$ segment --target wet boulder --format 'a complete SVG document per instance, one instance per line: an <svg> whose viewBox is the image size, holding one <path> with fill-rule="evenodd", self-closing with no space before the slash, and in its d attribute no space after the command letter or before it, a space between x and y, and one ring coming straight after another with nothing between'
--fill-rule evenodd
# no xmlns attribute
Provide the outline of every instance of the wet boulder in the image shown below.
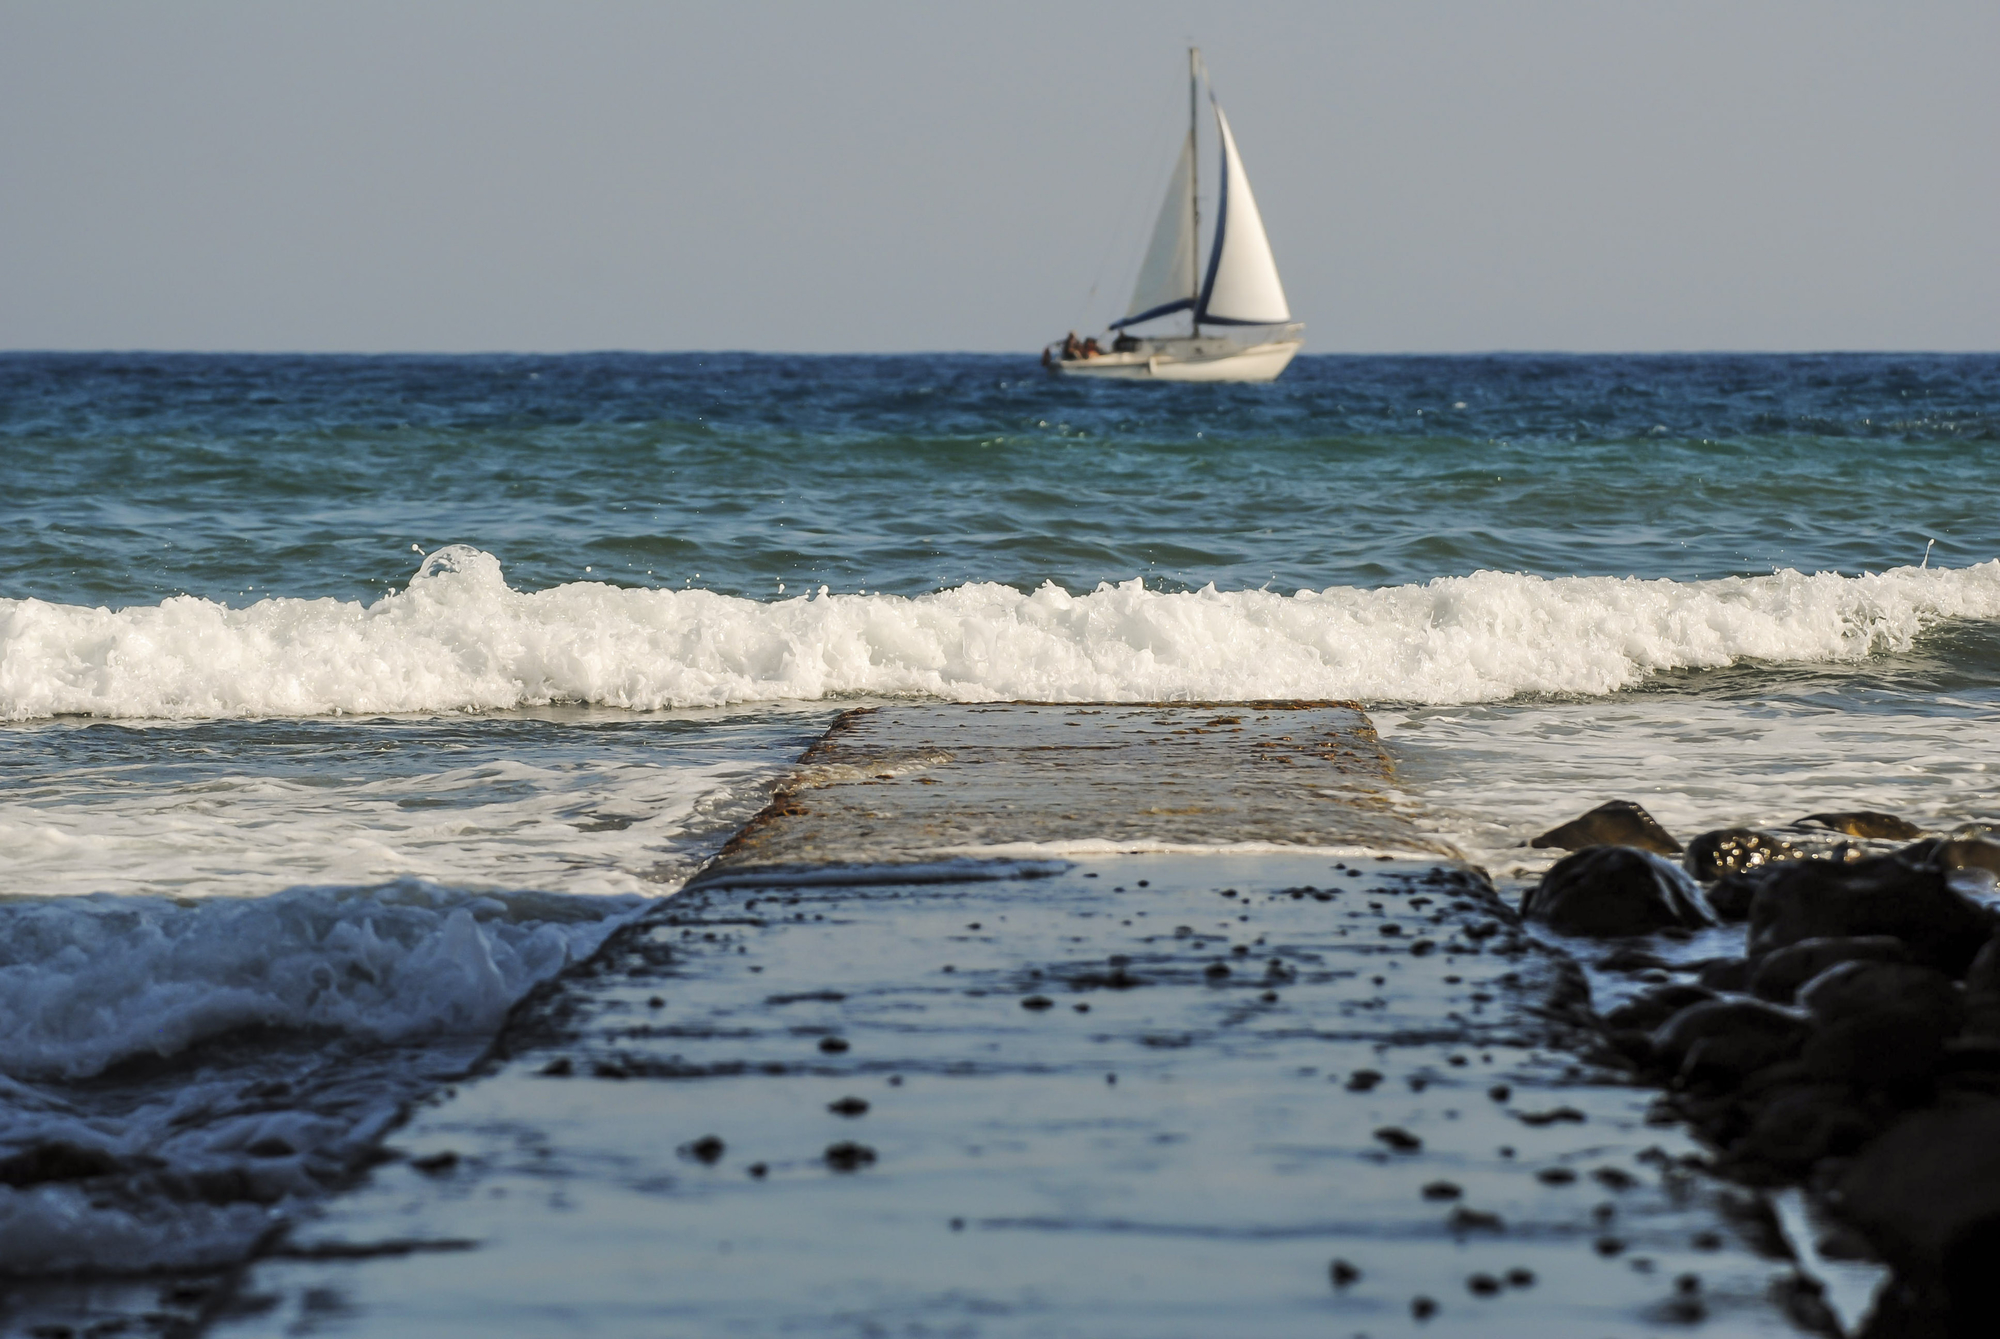
<svg viewBox="0 0 2000 1339"><path fill-rule="evenodd" d="M1905 1297L1886 1292L1896 1311L1911 1311L1935 1319L1929 1328L1904 1328L1893 1332L1963 1337L1990 1335L2000 1299L2000 1273L1992 1265L2000 1255L2000 1101L1959 1100L1908 1115L1858 1152L1832 1186L1842 1216L1854 1224L1894 1270Z"/></svg>
<svg viewBox="0 0 2000 1339"><path fill-rule="evenodd" d="M1778 862L1802 859L1806 854L1787 842L1769 833L1747 828L1729 828L1702 833L1689 843L1682 861L1689 874L1703 883L1710 883L1727 875L1740 874Z"/></svg>
<svg viewBox="0 0 2000 1339"><path fill-rule="evenodd" d="M1981 1037L2000 1037L2000 936L1986 942L1975 957L1965 980L1965 1002L1968 1032Z"/></svg>
<svg viewBox="0 0 2000 1339"><path fill-rule="evenodd" d="M1736 957L1705 960L1699 965L1697 979L1700 985L1714 991L1733 993L1742 993L1749 989L1750 971L1751 965L1746 958Z"/></svg>
<svg viewBox="0 0 2000 1339"><path fill-rule="evenodd" d="M1718 998L1715 992L1698 985L1671 983L1642 993L1608 1011L1604 1016L1605 1023L1613 1029L1622 1030L1634 1029L1651 1032L1684 1008Z"/></svg>
<svg viewBox="0 0 2000 1339"><path fill-rule="evenodd" d="M1654 854L1627 846L1595 846L1569 855L1553 866L1523 898L1521 913L1526 918L1542 922L1559 933L1598 937L1618 937L1642 935L1673 927L1699 928L1716 923L1696 885L1676 866Z"/></svg>
<svg viewBox="0 0 2000 1339"><path fill-rule="evenodd" d="M1836 964L1807 983L1798 991L1798 1002L1820 1026L1894 1011L1920 1017L1944 1036L1956 1033L1964 1023L1964 1006L1960 986L1939 970L1904 962L1855 960Z"/></svg>
<svg viewBox="0 0 2000 1339"><path fill-rule="evenodd" d="M1530 847L1576 851L1595 846L1623 846L1668 855L1680 855L1682 845L1640 805L1626 800L1611 800L1529 841Z"/></svg>
<svg viewBox="0 0 2000 1339"><path fill-rule="evenodd" d="M1772 870L1772 866L1762 866L1754 870L1723 876L1707 886L1705 896L1712 910L1724 924L1735 924L1747 921L1756 891Z"/></svg>
<svg viewBox="0 0 2000 1339"><path fill-rule="evenodd" d="M1917 825L1894 815L1873 811L1842 811L1809 815L1796 821L1798 825L1817 825L1848 836L1862 839L1911 841L1922 836L1922 829Z"/></svg>
<svg viewBox="0 0 2000 1339"><path fill-rule="evenodd" d="M1729 1160L1740 1174L1754 1164L1774 1170L1782 1180L1802 1177L1824 1157L1848 1155L1865 1145L1880 1129L1870 1110L1847 1085L1825 1082L1783 1085L1774 1089L1753 1107L1747 1132L1729 1148Z"/></svg>
<svg viewBox="0 0 2000 1339"><path fill-rule="evenodd" d="M1916 842L1895 853L1897 858L1914 865L1933 866L1949 870L1972 868L2000 875L2000 844L1981 836L1957 836Z"/></svg>
<svg viewBox="0 0 2000 1339"><path fill-rule="evenodd" d="M1748 945L1751 957L1761 957L1806 939L1890 936L1902 941L1912 962L1937 968L1956 978L1962 977L1992 930L1992 915L1949 885L1941 867L1911 865L1894 855L1852 862L1803 861L1784 864L1768 872L1755 891L1750 913Z"/></svg>
<svg viewBox="0 0 2000 1339"><path fill-rule="evenodd" d="M1757 997L1781 1004L1791 1003L1801 987L1833 966L1850 961L1906 962L1909 956L1901 941L1889 936L1810 938L1774 951L1758 961L1749 979L1749 988Z"/></svg>
<svg viewBox="0 0 2000 1339"><path fill-rule="evenodd" d="M1938 970L1905 963L1853 961L1834 966L1799 991L1800 1003L1809 1011L1816 1028L1799 1058L1814 1077L1869 1089L1891 1091L1926 1088L1944 1061L1946 1041L1963 1027L1964 1011L1958 986Z"/></svg>
<svg viewBox="0 0 2000 1339"><path fill-rule="evenodd" d="M1686 1007L1653 1032L1652 1045L1656 1065L1688 1082L1730 1088L1755 1072L1792 1059L1804 1047L1812 1031L1810 1023L1793 1012L1754 1000L1718 999Z"/></svg>

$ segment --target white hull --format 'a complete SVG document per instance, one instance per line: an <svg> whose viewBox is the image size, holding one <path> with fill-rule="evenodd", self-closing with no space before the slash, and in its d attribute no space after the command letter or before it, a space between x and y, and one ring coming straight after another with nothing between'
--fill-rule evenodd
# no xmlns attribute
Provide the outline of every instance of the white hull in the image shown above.
<svg viewBox="0 0 2000 1339"><path fill-rule="evenodd" d="M1219 337L1147 340L1139 350L1106 353L1090 358L1050 361L1051 372L1063 376L1202 382L1270 382L1282 372L1303 345L1300 339L1283 339L1245 346Z"/></svg>

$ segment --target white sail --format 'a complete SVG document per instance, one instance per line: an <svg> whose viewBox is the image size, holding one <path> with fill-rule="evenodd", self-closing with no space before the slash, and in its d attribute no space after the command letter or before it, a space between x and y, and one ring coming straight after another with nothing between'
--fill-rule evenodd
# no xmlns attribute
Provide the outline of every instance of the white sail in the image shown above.
<svg viewBox="0 0 2000 1339"><path fill-rule="evenodd" d="M1222 146L1223 174L1214 241L1206 282L1196 312L1200 323L1256 325L1289 323L1290 313L1264 227L1225 115L1218 104L1215 110Z"/></svg>
<svg viewBox="0 0 2000 1339"><path fill-rule="evenodd" d="M1163 201L1125 318L1112 324L1117 328L1192 306L1196 292L1194 228L1194 139L1192 131L1186 140Z"/></svg>

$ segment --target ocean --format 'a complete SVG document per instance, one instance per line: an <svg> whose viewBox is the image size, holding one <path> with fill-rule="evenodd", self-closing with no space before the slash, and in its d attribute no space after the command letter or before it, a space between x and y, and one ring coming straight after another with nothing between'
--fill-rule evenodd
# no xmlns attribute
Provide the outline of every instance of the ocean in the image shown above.
<svg viewBox="0 0 2000 1339"><path fill-rule="evenodd" d="M197 1266L227 1259L352 1176L384 1128L477 1055L514 1002L699 867L840 709L876 701L1360 699L1385 737L1412 811L1515 891L1548 862L1525 839L1610 797L1639 800L1678 835L1840 809L1886 809L1938 829L2000 820L2000 355L1302 357L1270 387L1054 382L1026 356L808 357L745 354L405 357L0 355L0 1183L0 1258L12 1272ZM114 1195L7 1168L36 1146L151 1168Z"/></svg>

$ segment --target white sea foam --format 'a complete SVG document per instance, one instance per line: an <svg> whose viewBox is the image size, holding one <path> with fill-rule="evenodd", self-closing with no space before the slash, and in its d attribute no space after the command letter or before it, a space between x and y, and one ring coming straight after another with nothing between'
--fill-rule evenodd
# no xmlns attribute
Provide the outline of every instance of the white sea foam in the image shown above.
<svg viewBox="0 0 2000 1339"><path fill-rule="evenodd" d="M20 600L0 600L0 717L21 720L58 715L183 718L500 709L569 701L641 709L855 695L914 695L956 700L1151 700L1326 696L1433 704L1493 701L1523 694L1605 694L1664 670L1722 666L1738 661L1827 662L1908 648L1925 629L1949 618L2000 618L2000 559L1959 570L1903 568L1858 577L1793 572L1696 582L1605 577L1543 578L1495 571L1377 590L1152 592L1134 581L1076 596L1050 584L1028 594L997 584L971 584L918 597L821 594L766 603L698 590L621 589L587 581L527 594L509 588L494 556L458 545L430 555L407 589L369 605L326 599L269 599L239 610L191 596L115 611Z"/></svg>
<svg viewBox="0 0 2000 1339"><path fill-rule="evenodd" d="M205 1266L241 1259L257 1239L326 1192L395 1124L404 1105L456 1076L479 1054L521 993L586 953L648 901L635 897L465 893L411 880L372 888L296 888L258 899L211 898L194 901L106 896L0 899L0 1148L0 1158L54 1144L110 1160L108 1176L0 1189L0 1274ZM297 1042L216 1055L158 1078L104 1074L116 1061L179 1053L197 1042L254 1027L301 1031Z"/></svg>
<svg viewBox="0 0 2000 1339"><path fill-rule="evenodd" d="M255 899L209 898L191 902L133 897L16 898L0 901L0 1070L13 1077L82 1078L130 1056L175 1054L198 1040L251 1026L322 1031L384 1041L405 1041L441 1035L490 1036L526 989L592 950L619 920L645 904L644 898L463 893L412 880L375 888L297 888Z"/></svg>

